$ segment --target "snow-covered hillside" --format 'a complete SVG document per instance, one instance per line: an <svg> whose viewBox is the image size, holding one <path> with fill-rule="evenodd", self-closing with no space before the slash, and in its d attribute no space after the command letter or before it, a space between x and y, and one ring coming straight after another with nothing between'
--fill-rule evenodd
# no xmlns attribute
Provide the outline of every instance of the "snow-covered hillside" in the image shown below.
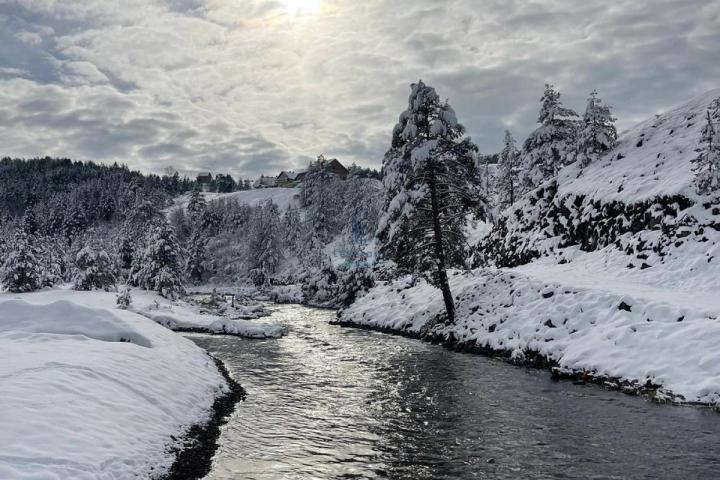
<svg viewBox="0 0 720 480"><path fill-rule="evenodd" d="M627 382L634 390L660 392L660 397L720 404L720 373L716 346L720 339L720 303L716 297L720 284L720 198L697 195L691 161L696 157L704 111L720 93L716 89L638 125L622 135L614 148L584 169L574 163L508 208L487 235L479 241L475 254L476 271L452 276L452 284L458 312L455 324L435 323L443 311L440 293L425 283L409 284L407 278L377 287L340 314L339 321L439 338L512 356L516 360L535 358L563 373L575 372L592 378Z"/></svg>
<svg viewBox="0 0 720 480"><path fill-rule="evenodd" d="M207 201L213 201L222 199L229 200L236 200L241 204L246 204L252 206L256 206L268 200L272 200L278 207L282 211L286 210L288 206L297 206L298 202L299 188L267 188L239 191L228 193L219 193L205 192L203 195ZM176 198L172 208L180 207L178 208L186 209L191 195L188 193Z"/></svg>
<svg viewBox="0 0 720 480"><path fill-rule="evenodd" d="M559 196L582 195L588 200L595 200L603 202L620 201L627 204L640 202L657 197L681 195L692 199L696 199L691 160L696 158L706 110L713 100L720 97L720 89L710 91L664 113L647 120L621 134L615 147L596 162L581 170L577 163L569 166L561 171L557 181Z"/></svg>
<svg viewBox="0 0 720 480"><path fill-rule="evenodd" d="M153 478L162 474L173 462L172 450L189 426L208 421L215 398L228 392L228 385L209 356L192 342L138 314L113 308L93 293L62 290L16 295L0 294L0 374L2 388L0 406L0 478L13 480L48 478L87 480Z"/></svg>

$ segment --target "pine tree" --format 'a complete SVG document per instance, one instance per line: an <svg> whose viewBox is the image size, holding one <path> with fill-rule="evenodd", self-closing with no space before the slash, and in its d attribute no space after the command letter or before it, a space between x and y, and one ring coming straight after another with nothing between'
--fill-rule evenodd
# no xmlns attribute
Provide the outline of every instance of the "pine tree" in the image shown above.
<svg viewBox="0 0 720 480"><path fill-rule="evenodd" d="M203 233L199 228L194 228L190 236L188 242L188 258L186 270L190 280L198 282L202 280L203 274L205 270L204 264L206 259L206 253L207 239Z"/></svg>
<svg viewBox="0 0 720 480"><path fill-rule="evenodd" d="M519 164L519 153L515 145L515 140L510 131L505 130L504 145L502 150L499 155L497 186L498 194L498 202L501 209L506 208L514 203L517 198L517 192L519 184L518 174Z"/></svg>
<svg viewBox="0 0 720 480"><path fill-rule="evenodd" d="M207 206L205 198L203 194L199 189L195 188L191 193L190 199L187 208L188 214L192 220L193 219L202 216L205 211Z"/></svg>
<svg viewBox="0 0 720 480"><path fill-rule="evenodd" d="M706 195L720 190L720 98L714 100L706 112L705 122L701 132L700 145L697 151L698 155L694 161L693 169L698 193L702 195Z"/></svg>
<svg viewBox="0 0 720 480"><path fill-rule="evenodd" d="M321 241L325 243L330 241L334 235L338 234L342 228L338 220L342 211L342 190L345 184L340 178L329 170L327 160L321 155L310 166L301 185L300 199L302 207L306 209L306 217L312 224L314 229Z"/></svg>
<svg viewBox="0 0 720 480"><path fill-rule="evenodd" d="M523 192L532 190L545 180L557 175L562 167L574 161L577 126L577 113L570 109L563 107L560 98L560 93L556 91L552 85L546 84L538 119L540 126L532 132L524 144L521 159L521 185Z"/></svg>
<svg viewBox="0 0 720 480"><path fill-rule="evenodd" d="M454 321L455 309L447 274L447 268L464 266L466 245L465 221L468 211L479 207L482 202L474 159L477 148L465 134L465 130L457 121L455 113L447 102L442 102L434 89L421 82L412 85L407 109L402 114L393 131L392 143L383 161L383 181L385 197L377 232L379 258L396 262L401 271L420 273L442 291L448 319Z"/></svg>
<svg viewBox="0 0 720 480"><path fill-rule="evenodd" d="M268 284L271 275L275 273L282 259L282 254L280 232L280 218L277 205L270 201L257 207L251 220L251 229L249 241L249 256L251 260L251 268L257 284Z"/></svg>
<svg viewBox="0 0 720 480"><path fill-rule="evenodd" d="M132 279L135 285L146 290L155 291L168 298L174 298L184 293L184 271L183 252L172 230L167 223L160 223L154 226L146 243L148 245L143 253L135 259L133 266L134 273Z"/></svg>
<svg viewBox="0 0 720 480"><path fill-rule="evenodd" d="M116 303L119 309L123 309L124 310L128 308L132 302L131 292L129 287L125 284L119 291L116 297Z"/></svg>
<svg viewBox="0 0 720 480"><path fill-rule="evenodd" d="M19 228L15 234L12 247L3 263L0 277L4 286L11 292L17 293L28 292L36 290L43 286L43 270L40 258L40 253L35 244L36 238Z"/></svg>
<svg viewBox="0 0 720 480"><path fill-rule="evenodd" d="M612 148L617 139L617 131L614 125L616 118L612 117L611 112L611 107L603 104L601 99L597 97L597 91L592 91L588 100L580 131L578 135L578 156L582 166L585 167L594 161L604 152Z"/></svg>
<svg viewBox="0 0 720 480"><path fill-rule="evenodd" d="M116 281L111 260L107 253L103 250L97 250L89 246L85 246L76 254L76 266L78 270L74 280L74 290L89 290L100 289L108 291L114 288Z"/></svg>

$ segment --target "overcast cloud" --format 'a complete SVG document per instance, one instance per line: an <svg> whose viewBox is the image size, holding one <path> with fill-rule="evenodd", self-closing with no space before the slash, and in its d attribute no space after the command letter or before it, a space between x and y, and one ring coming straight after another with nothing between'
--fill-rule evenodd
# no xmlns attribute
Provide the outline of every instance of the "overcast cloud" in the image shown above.
<svg viewBox="0 0 720 480"><path fill-rule="evenodd" d="M720 1L705 0L528 1L417 0L319 0L319 9L297 10L298 0L0 0L0 156L67 156L77 159L127 163L131 168L159 172L168 165L185 172L208 170L249 176L302 166L319 153L378 168L398 115L405 107L410 83L421 77L454 105L459 118L484 153L498 151L506 127L522 140L533 127L544 82L552 82L560 89L565 105L582 111L587 94L594 88L614 108L621 129L697 94L720 86Z"/></svg>

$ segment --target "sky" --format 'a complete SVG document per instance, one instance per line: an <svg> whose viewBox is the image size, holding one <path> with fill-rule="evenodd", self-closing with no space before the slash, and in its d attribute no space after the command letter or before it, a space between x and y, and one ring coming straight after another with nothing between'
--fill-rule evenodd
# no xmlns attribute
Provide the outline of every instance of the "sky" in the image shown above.
<svg viewBox="0 0 720 480"><path fill-rule="evenodd" d="M613 106L620 130L720 84L720 0L540 0L0 0L0 156L27 157L51 155L104 162L118 162L146 172L162 173L168 166L188 175L203 171L249 177L303 167L318 154L379 169L399 114L406 108L410 83L421 79L449 101L482 153L498 152L506 128L521 142L534 127L544 83L552 83L560 90L565 105L582 112L588 93L596 88L605 102Z"/></svg>

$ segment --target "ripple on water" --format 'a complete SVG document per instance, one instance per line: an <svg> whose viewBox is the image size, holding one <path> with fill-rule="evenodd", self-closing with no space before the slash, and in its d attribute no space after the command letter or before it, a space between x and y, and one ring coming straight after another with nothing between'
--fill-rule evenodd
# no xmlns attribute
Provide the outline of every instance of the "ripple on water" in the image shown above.
<svg viewBox="0 0 720 480"><path fill-rule="evenodd" d="M411 339L328 325L334 312L289 305L277 306L271 320L286 324L291 329L285 338L274 340L248 340L232 337L192 335L193 340L220 358L248 392L247 400L240 405L224 429L209 479L246 479L250 480L330 478L447 479L585 478L589 479L636 478L643 479L716 478L720 462L720 416L701 409L659 406L592 386L575 386L567 382L553 383L546 372L519 368L494 359L458 353Z"/></svg>

